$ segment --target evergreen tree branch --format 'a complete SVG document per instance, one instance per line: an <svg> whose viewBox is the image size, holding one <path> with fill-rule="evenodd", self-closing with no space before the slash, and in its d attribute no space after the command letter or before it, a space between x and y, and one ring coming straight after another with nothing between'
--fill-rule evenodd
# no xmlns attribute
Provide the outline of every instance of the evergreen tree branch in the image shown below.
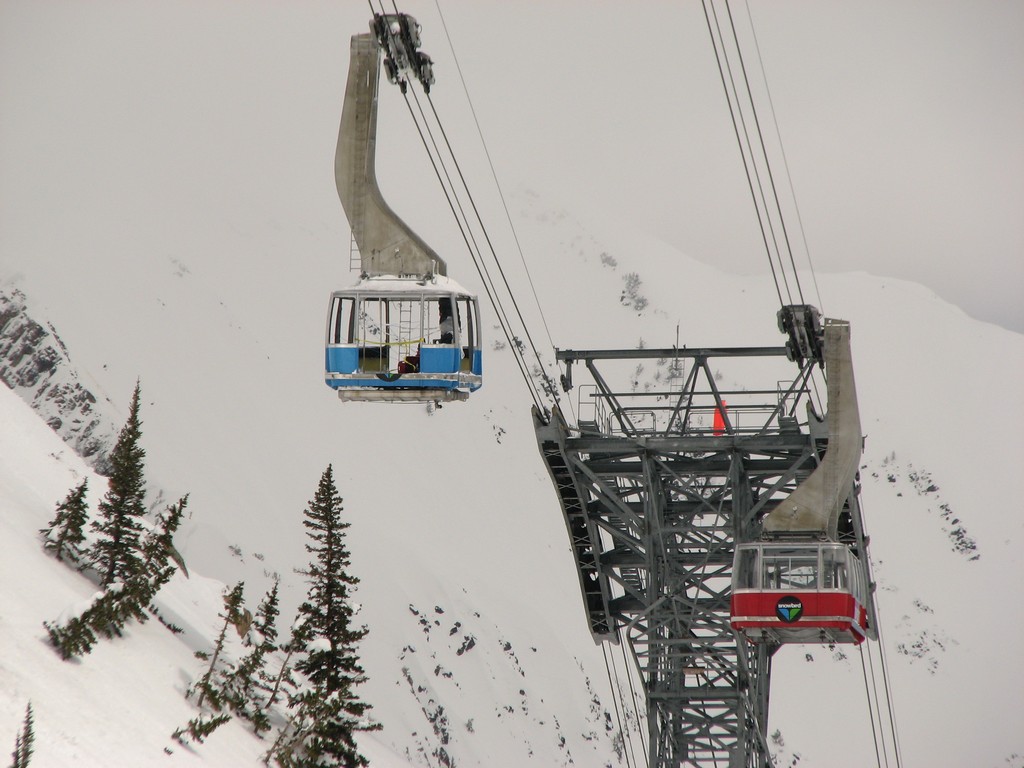
<svg viewBox="0 0 1024 768"><path fill-rule="evenodd" d="M33 751L35 737L33 713L30 701L26 708L26 712L21 731L16 736L15 747L12 757L11 768L28 768Z"/></svg>

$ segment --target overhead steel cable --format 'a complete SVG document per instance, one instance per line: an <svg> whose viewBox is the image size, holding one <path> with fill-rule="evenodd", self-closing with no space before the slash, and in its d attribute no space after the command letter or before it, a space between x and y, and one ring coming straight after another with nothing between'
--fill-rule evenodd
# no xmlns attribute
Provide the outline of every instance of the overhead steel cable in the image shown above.
<svg viewBox="0 0 1024 768"><path fill-rule="evenodd" d="M557 400L557 392L545 371L543 361L520 309L519 304L510 286L504 269L494 247L475 202L466 182L459 163L453 151L446 132L434 107L432 99L427 93L427 99L434 111L434 115L463 186L493 259L520 323L524 334L532 350L544 383L544 391L550 391L552 399Z"/></svg>
<svg viewBox="0 0 1024 768"><path fill-rule="evenodd" d="M496 310L500 327L511 345L515 347L511 330L501 305L493 291L493 285L486 271L486 267L474 251L471 241L473 232L466 233L469 227L468 220L464 225L459 216L458 210L461 204L457 205L453 197L455 190L449 190L444 181L445 174L439 166L440 158L436 158L432 152L423 128L418 121L407 96L403 95L406 105L433 168L468 251L489 299ZM514 355L521 374L535 404L542 410L546 407L525 365L525 361L518 355Z"/></svg>
<svg viewBox="0 0 1024 768"><path fill-rule="evenodd" d="M889 673L880 626L878 630L879 636L879 653L881 661L883 681L890 726L893 738L894 752L897 768L902 768L902 752L892 696ZM878 613L878 609L876 604L876 616Z"/></svg>
<svg viewBox="0 0 1024 768"><path fill-rule="evenodd" d="M406 96L405 102L420 137L456 222L462 237L489 299L496 310L501 328L514 351L514 357L533 400L535 405L542 411L546 408L521 355L515 354L516 344L500 302L494 294L492 282L486 272L486 267L474 251L471 242L471 233L467 235L468 221L465 227L459 218L457 206L452 197L454 190L450 193L444 182L444 176L438 164L441 158L435 159L425 135Z"/></svg>
<svg viewBox="0 0 1024 768"><path fill-rule="evenodd" d="M447 164L445 164L439 147L430 126L415 90L413 90L413 97L423 126L430 140L430 144L433 148L433 153L438 159L438 163L444 174L444 180L438 178L444 188L444 182L446 179L448 186L445 188L451 190L451 197L458 209L458 214L453 210L460 227L465 223L465 231L468 232L468 240L472 243L471 247L467 241L471 256L474 260L481 278L485 283L488 289L488 295L495 307L496 312L500 315L499 320L502 324L503 329L507 329L511 330L511 325L503 305L499 302L495 302L496 293L494 290L494 282L486 263L483 260L483 253L477 240L470 221L454 183L448 170ZM412 106L408 104L408 98L406 95L406 102L412 114ZM463 179L463 186L466 190L467 195L469 195L468 189ZM443 134L443 129L438 120L438 126ZM418 123L414 114L413 115L414 122ZM428 154L430 154L430 147L427 147ZM479 213L476 220L480 221ZM435 121L437 117L435 110ZM473 201L471 195L469 200ZM424 136L421 131L421 138ZM508 342L512 343L511 338ZM484 234L486 238L486 232Z"/></svg>
<svg viewBox="0 0 1024 768"><path fill-rule="evenodd" d="M881 754L879 750L878 733L876 729L875 714L876 710L872 703L871 696L871 691L868 682L868 677L867 668L864 659L863 646L858 646L861 662L865 691L875 750L877 768L881 768L882 763Z"/></svg>
<svg viewBox="0 0 1024 768"><path fill-rule="evenodd" d="M738 144L749 189L751 193L762 238L767 254L780 305L785 305L772 251L764 218L767 214L762 215L761 207L758 203L757 192L750 167L753 163L753 157L747 160L748 148L744 144L740 129L741 112L738 119L739 104L733 107L734 94L729 88L729 80L726 76L726 70L729 66L724 49L724 41L721 37L721 30L717 20L717 14L712 3L710 15L708 9L708 0L702 0L702 5L721 81L725 95L735 136ZM712 25L711 14L715 14L715 24ZM719 31L719 38L715 37L715 26ZM722 51L718 50L721 43Z"/></svg>
<svg viewBox="0 0 1024 768"><path fill-rule="evenodd" d="M454 151L443 124L430 96L428 87L423 88L434 117L434 121L442 136L447 150L447 156L453 164L462 186L461 194L448 170L447 162L430 128L430 123L414 89L413 94L422 122L422 129L409 104L409 108L428 153L432 158L432 162L449 199L449 204L461 229L463 221L469 234L462 233L482 280L487 283L487 294L499 317L499 323L515 355L520 359L517 363L525 378L529 379L528 384L536 405L541 413L549 413L544 394L552 402L557 402L558 398L557 389L552 378L547 374L544 361L539 352L510 285L502 265ZM515 333L508 312L505 308L495 281L491 276L484 254L473 233L473 225L461 202L462 193L465 195L475 215L476 223L490 251L491 258L501 277L505 292L514 309L519 322L520 334ZM536 363L536 369L543 382L539 387L532 379L532 374L526 360L520 335L525 339L533 353ZM423 133L425 129L434 148L433 155ZM447 188L438 170L443 170L444 177L449 181ZM386 27L389 38L393 40L391 29ZM462 214L461 221L455 209L455 205ZM400 15L393 0L396 16Z"/></svg>
<svg viewBox="0 0 1024 768"><path fill-rule="evenodd" d="M463 89L471 113L500 199L518 252L522 263L551 348L555 350L554 343L530 272L526 263L525 257L517 231L512 220L506 199L495 169L466 81L438 0L435 0L435 4Z"/></svg>
<svg viewBox="0 0 1024 768"><path fill-rule="evenodd" d="M867 650L868 664L870 674L872 689L874 694L875 710L879 725L879 732L883 757L886 768L889 768L889 753L886 744L886 736L881 709L876 675L870 645Z"/></svg>
<svg viewBox="0 0 1024 768"><path fill-rule="evenodd" d="M635 758L631 761L631 754L626 751L626 733L623 728L622 717L620 711L621 689L618 685L617 671L615 674L613 683L613 674L612 670L613 666L609 662L606 642L601 645L607 680L612 694L613 705L620 736L623 741L623 756L626 760L627 768L635 768L636 764Z"/></svg>
<svg viewBox="0 0 1024 768"><path fill-rule="evenodd" d="M765 167L786 249L793 272L793 276L801 304L806 303L803 294L783 213L771 165L767 160L768 156L757 110L753 98L742 50L739 41L729 0L724 0L729 23L736 46L737 56L746 91L751 105L751 112L762 155L765 160Z"/></svg>
<svg viewBox="0 0 1024 768"><path fill-rule="evenodd" d="M876 598L874 604L874 611L877 622L876 631L878 635L878 647L882 670L883 682L890 727L892 734L895 760L898 768L902 767L902 751L896 717L886 656L884 639L882 630L881 605ZM872 567L870 551L866 550L864 554L867 561ZM861 511L863 521L865 514L863 501L861 501Z"/></svg>
<svg viewBox="0 0 1024 768"><path fill-rule="evenodd" d="M784 255L788 256L788 268L801 303L805 302L794 249L771 163L730 1L723 0L731 38L727 38L714 0L702 0L702 6L740 152L780 301L783 285L792 300ZM897 768L901 768L902 760L884 645L878 628L882 679L885 703L882 702L871 647L867 649L867 664L864 659L865 648L859 647L866 696L874 741L877 766L889 766L890 751L894 756ZM784 148L750 9L746 1L747 13L773 122L805 251L819 305L821 296ZM884 707L888 713L888 728L892 745L887 743ZM774 223L777 219L782 240L776 239ZM734 69L740 73L744 91L740 89ZM754 131L749 127L744 111L749 111ZM766 172L765 181L758 169L763 163ZM816 381L811 380L820 403ZM735 69L730 60L734 56L737 62Z"/></svg>
<svg viewBox="0 0 1024 768"><path fill-rule="evenodd" d="M616 629L622 658L622 663L629 687L630 695L630 705L639 727L641 716L636 703L637 697L633 681L633 677L627 660L625 644L623 641L621 627ZM628 727L626 732L630 752L633 758L634 764L637 764L632 738Z"/></svg>
<svg viewBox="0 0 1024 768"><path fill-rule="evenodd" d="M783 298L783 287L789 304L794 303L782 250L772 222L778 220L789 262L794 285L801 304L806 303L795 261L793 250L765 141L729 0L724 0L731 37L731 46L735 51L744 87L742 98L730 59L726 38L714 0L701 0L722 84L762 235L778 297L781 307L787 303ZM745 118L743 104L748 105L757 138L758 154ZM770 206L759 168L764 165L774 206ZM816 373L810 380L820 407L821 400ZM795 194L792 190L792 180L786 164L786 174L790 181L791 194L795 203ZM776 120L775 127L780 146L781 140ZM748 17L753 32L753 21L748 8ZM758 49L758 57L764 75L763 63ZM812 268L812 275L817 292L817 281ZM805 252L807 247L804 234Z"/></svg>
<svg viewBox="0 0 1024 768"><path fill-rule="evenodd" d="M538 410L544 414L549 411L541 390L533 379L518 338L502 302L476 239L471 222L463 207L460 195L448 170L447 164L413 88L413 93L420 115L419 120L408 98L406 79L400 79L400 85L406 105L454 217L459 230L489 299L496 312L500 326L512 349L517 365ZM464 194L468 197L476 214L478 225L490 245L490 240L476 206L435 109L435 120L444 137L451 159L455 165L463 185ZM383 23L382 28L388 39L391 48L397 50L396 36L389 24ZM528 330L506 280L505 285L515 306L525 335L529 338ZM542 375L548 380L543 368L543 363L530 338ZM500 264L491 245L492 255L500 270ZM368 0L372 12L377 16L372 0ZM554 395L554 388L546 385L545 390ZM381 19L387 19L381 2ZM429 92L425 84L421 82L428 97ZM396 17L401 16L395 7Z"/></svg>
<svg viewBox="0 0 1024 768"><path fill-rule="evenodd" d="M808 241L793 183L792 174L789 167L788 158L782 138L763 60L758 39L749 5L749 0L745 0L748 18L750 21L751 33L760 66L769 108L778 141L795 214L809 268L811 274L818 306L824 314L825 309L818 284L816 274Z"/></svg>
<svg viewBox="0 0 1024 768"><path fill-rule="evenodd" d="M745 111L727 48L727 43L714 1L710 0L711 16L714 20L713 30L706 3L704 7L720 74L748 182L766 251L780 298L780 304L784 305L779 288L780 276L789 302L793 303L771 215L760 176L759 163L755 154L745 115Z"/></svg>

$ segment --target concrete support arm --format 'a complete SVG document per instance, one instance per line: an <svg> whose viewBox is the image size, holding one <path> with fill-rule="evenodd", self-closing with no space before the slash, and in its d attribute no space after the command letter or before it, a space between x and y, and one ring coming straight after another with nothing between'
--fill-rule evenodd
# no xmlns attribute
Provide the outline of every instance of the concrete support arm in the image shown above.
<svg viewBox="0 0 1024 768"><path fill-rule="evenodd" d="M763 529L765 533L806 533L824 535L835 541L839 516L853 489L862 451L862 435L852 362L849 322L826 319L825 336L825 370L828 381L827 396L828 447L822 462L798 488L765 517Z"/></svg>

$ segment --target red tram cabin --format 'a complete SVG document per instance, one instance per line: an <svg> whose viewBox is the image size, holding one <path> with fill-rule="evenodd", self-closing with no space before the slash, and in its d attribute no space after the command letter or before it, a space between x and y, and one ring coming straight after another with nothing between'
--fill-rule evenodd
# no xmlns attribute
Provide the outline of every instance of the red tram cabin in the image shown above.
<svg viewBox="0 0 1024 768"><path fill-rule="evenodd" d="M757 542L737 545L734 564L733 589L731 599L731 626L752 643L859 644L868 636L867 585L863 565L848 546L832 542Z"/></svg>

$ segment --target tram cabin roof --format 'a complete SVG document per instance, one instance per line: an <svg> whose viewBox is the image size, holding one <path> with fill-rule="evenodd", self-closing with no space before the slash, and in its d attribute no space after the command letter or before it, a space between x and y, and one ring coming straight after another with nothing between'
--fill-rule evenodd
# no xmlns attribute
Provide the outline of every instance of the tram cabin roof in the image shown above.
<svg viewBox="0 0 1024 768"><path fill-rule="evenodd" d="M459 295L475 298L474 294L449 277L440 275L422 276L389 276L363 276L353 285L333 292L331 296L362 295L370 295L407 294L429 296L442 296Z"/></svg>

